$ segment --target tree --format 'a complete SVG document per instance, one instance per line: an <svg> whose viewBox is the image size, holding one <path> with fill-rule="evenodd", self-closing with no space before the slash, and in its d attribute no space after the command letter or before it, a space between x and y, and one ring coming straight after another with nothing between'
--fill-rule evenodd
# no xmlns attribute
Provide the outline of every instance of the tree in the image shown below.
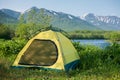
<svg viewBox="0 0 120 80"><path fill-rule="evenodd" d="M11 30L6 26L2 24L0 24L0 31L1 29L0 34L0 38L7 39L11 39Z"/></svg>
<svg viewBox="0 0 120 80"><path fill-rule="evenodd" d="M115 31L117 32L113 32L107 33L105 34L105 38L109 39L113 42L120 41L120 32L118 31L119 32Z"/></svg>
<svg viewBox="0 0 120 80"><path fill-rule="evenodd" d="M44 28L45 27L49 27L51 24L50 25L51 21L51 17L49 15L45 14L45 10L43 8L39 10L41 11L39 12L37 20L38 24L42 24Z"/></svg>
<svg viewBox="0 0 120 80"><path fill-rule="evenodd" d="M43 28L47 30L50 26L51 28L50 24L51 20L51 17L46 14L45 15L44 9L40 9L40 11L31 10L28 14L27 19L27 21L25 21L25 17L24 19L25 15L21 15L19 22L18 28L17 28L16 32L16 36L21 38L28 39L29 39L39 32L42 31Z"/></svg>
<svg viewBox="0 0 120 80"><path fill-rule="evenodd" d="M19 23L17 24L21 24L25 23L24 16L25 15L21 14L19 19Z"/></svg>

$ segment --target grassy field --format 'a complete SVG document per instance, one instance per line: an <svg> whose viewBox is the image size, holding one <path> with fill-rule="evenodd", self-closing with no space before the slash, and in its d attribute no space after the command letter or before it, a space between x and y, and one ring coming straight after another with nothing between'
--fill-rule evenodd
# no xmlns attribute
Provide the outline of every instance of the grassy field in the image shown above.
<svg viewBox="0 0 120 80"><path fill-rule="evenodd" d="M2 41L2 44L0 44L0 80L120 80L120 45L115 43L110 46L109 46L105 49L101 49L97 47L93 46L82 46L78 43L73 43L78 52L78 53L80 57L80 62L78 66L75 70L71 71L68 73L67 73L63 71L46 70L30 69L16 69L11 67L11 66L13 62L16 57L17 53L21 50L22 47L25 43L24 39L23 41ZM16 48L16 52L15 49L12 49L13 47ZM14 45L10 45L13 44L14 42ZM16 54L13 53L17 52L16 53ZM9 50L8 48L9 46Z"/></svg>
<svg viewBox="0 0 120 80"><path fill-rule="evenodd" d="M120 69L118 67L111 65L113 66L109 65L108 67L103 65L103 66L84 70L78 69L68 72L70 73L68 74L63 71L51 71L47 70L49 71L34 69L15 69L10 67L12 63L9 61L7 60L6 62L6 58L2 59L1 57L0 62L1 66L0 67L0 79L3 80L119 80L120 78L120 71L119 73Z"/></svg>

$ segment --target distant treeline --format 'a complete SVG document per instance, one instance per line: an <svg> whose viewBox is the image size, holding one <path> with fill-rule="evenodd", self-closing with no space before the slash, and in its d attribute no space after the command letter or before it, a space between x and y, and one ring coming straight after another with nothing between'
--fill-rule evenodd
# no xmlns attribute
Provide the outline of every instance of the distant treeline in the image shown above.
<svg viewBox="0 0 120 80"><path fill-rule="evenodd" d="M108 32L104 31L89 31L83 30L85 31L81 30L83 31L78 30L80 31L75 31L69 32L69 34L70 38L75 39L104 39L104 37L105 39L104 34Z"/></svg>
<svg viewBox="0 0 120 80"><path fill-rule="evenodd" d="M120 31L85 31L87 30L82 31L84 30L80 31L81 30L77 31L79 30L75 31L69 32L69 38L74 39L109 39L115 41L113 40L117 41L120 41Z"/></svg>
<svg viewBox="0 0 120 80"><path fill-rule="evenodd" d="M16 25L18 28L14 29L16 28L12 28L4 24L5 25L1 24L0 25L0 31L1 29L0 34L0 38L3 39L11 39L17 37L19 37L25 39L29 39L35 35L35 34L45 30L53 30L58 31L62 33L71 39L108 39L114 41L120 41L120 31L93 31L83 30L79 30L68 32L65 31L55 27L52 27L52 25L47 27L43 27L45 28L38 26L40 25L30 24L26 24ZM11 25L14 26L15 26L15 25Z"/></svg>

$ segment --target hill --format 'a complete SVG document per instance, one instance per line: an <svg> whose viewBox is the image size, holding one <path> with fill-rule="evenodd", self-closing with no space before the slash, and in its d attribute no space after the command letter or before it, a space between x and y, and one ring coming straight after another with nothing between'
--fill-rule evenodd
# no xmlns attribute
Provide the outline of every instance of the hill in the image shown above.
<svg viewBox="0 0 120 80"><path fill-rule="evenodd" d="M28 22L29 24L28 16L29 18L29 14L32 14L32 11L35 11L35 14L31 15L34 17L33 22L38 22L34 20L38 20L35 18L38 18L41 12L41 9L44 9L44 12L45 14L50 16L51 18L51 23L53 27L57 27L61 29L69 31L74 30L96 30L101 29L91 24L86 21L83 20L78 17L68 14L61 12L57 12L50 10L45 9L43 8L39 9L35 7L33 7L27 10L23 13L25 22Z"/></svg>
<svg viewBox="0 0 120 80"><path fill-rule="evenodd" d="M30 21L32 22L39 23L38 19L39 17L39 21L41 19L40 16L42 8L44 11L44 14L50 16L51 22L50 24L54 27L62 29L67 31L80 30L107 30L105 31L112 30L120 30L120 18L116 16L97 16L91 13L88 14L81 17L76 16L69 14L61 12L57 12L52 10L48 10L43 8L32 7L33 8L31 8L27 10L22 13L7 9L1 9L0 12L0 23L9 24L17 24L18 20L19 22L20 16L24 16L23 17L25 23L30 23ZM35 18L30 18L30 16L34 17Z"/></svg>

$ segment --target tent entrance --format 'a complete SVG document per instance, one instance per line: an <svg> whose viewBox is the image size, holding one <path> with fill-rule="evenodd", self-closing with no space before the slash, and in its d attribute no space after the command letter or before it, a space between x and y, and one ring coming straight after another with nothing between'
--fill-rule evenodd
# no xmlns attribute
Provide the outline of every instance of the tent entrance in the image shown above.
<svg viewBox="0 0 120 80"><path fill-rule="evenodd" d="M44 66L48 66L53 65L56 61L58 57L58 51L57 47L53 41L49 40L43 40L35 39L26 50L22 56L18 64L25 65L31 65Z"/></svg>

